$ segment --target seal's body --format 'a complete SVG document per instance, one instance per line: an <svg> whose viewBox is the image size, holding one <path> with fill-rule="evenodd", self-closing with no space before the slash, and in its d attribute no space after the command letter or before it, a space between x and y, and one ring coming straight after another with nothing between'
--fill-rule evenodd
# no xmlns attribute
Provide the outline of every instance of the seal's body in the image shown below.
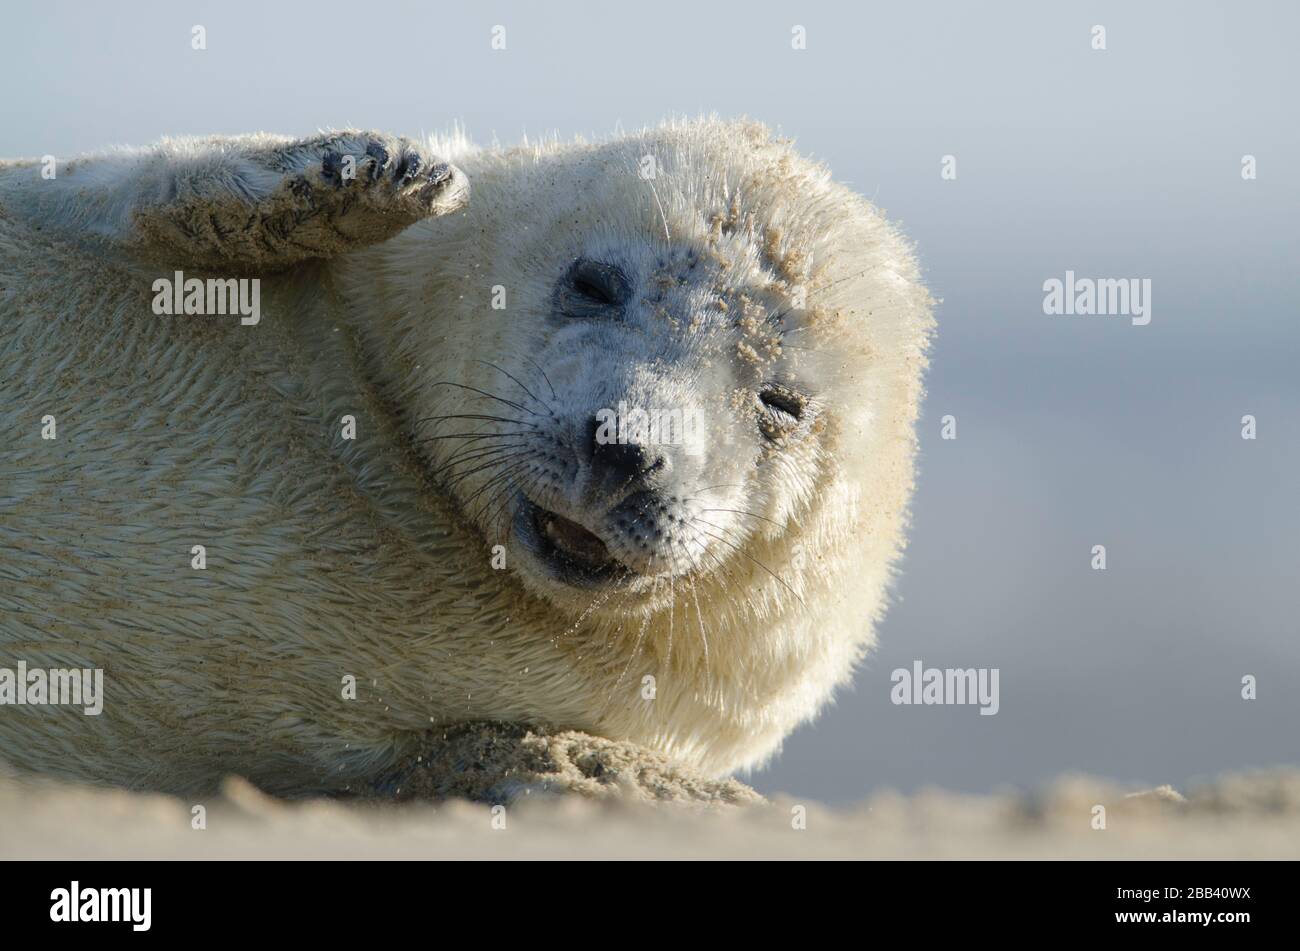
<svg viewBox="0 0 1300 951"><path fill-rule="evenodd" d="M0 759L31 769L118 784L194 792L233 772L279 793L354 788L417 758L445 726L474 719L538 724L640 743L714 776L763 761L796 724L813 716L869 646L902 538L931 305L906 244L875 210L755 125L703 121L674 124L610 142L479 151L454 140L426 148L385 136L349 133L308 140L191 140L69 163L48 180L37 163L0 166L0 668L102 668L105 701L98 717L67 706L0 706ZM177 282L257 280L258 315L187 313Z"/></svg>

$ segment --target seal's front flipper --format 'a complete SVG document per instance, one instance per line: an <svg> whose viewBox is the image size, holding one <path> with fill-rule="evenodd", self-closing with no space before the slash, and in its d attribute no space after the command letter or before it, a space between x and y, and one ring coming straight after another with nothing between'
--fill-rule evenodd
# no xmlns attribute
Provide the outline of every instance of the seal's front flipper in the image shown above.
<svg viewBox="0 0 1300 951"><path fill-rule="evenodd" d="M275 271L309 259L320 259L390 238L416 221L459 209L468 201L469 183L459 170L414 141L373 132L337 132L298 141L265 135L169 140L146 150L125 150L59 163L24 162L0 164L0 208L54 238L99 245L152 263L195 268Z"/></svg>

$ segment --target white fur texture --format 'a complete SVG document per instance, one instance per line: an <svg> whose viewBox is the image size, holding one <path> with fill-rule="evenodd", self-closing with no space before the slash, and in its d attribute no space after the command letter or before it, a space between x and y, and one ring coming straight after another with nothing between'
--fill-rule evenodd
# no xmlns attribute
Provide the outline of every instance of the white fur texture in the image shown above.
<svg viewBox="0 0 1300 951"><path fill-rule="evenodd" d="M449 202L391 238L368 217L353 247L266 262L230 255L231 272L261 275L263 320L254 328L227 318L154 316L149 282L170 273L156 235L142 254L138 211L189 192L252 204L278 192L259 155L282 139L203 140L84 162L82 184L42 182L30 163L0 169L0 665L104 667L106 707L97 719L62 708L0 709L0 757L26 768L106 782L191 792L236 772L273 791L300 792L363 784L420 755L432 732L460 720L516 720L640 743L714 776L762 763L794 727L814 716L871 646L904 534L931 306L907 242L872 206L755 123L677 122L607 142L526 144L509 150L476 150L461 139L430 143L468 177L474 195L462 212ZM593 508L576 434L592 409L619 398L697 408L708 418L706 451L668 469L681 518L640 524L665 536L632 582L615 590L578 590L551 578L511 530L517 491L599 533L613 553L636 560L634 540ZM556 282L577 257L615 260L636 282L635 297L617 323L565 323L552 313ZM510 432L508 419L530 421L528 478L457 466L463 440L432 435ZM811 411L803 426L777 441L764 438L759 388L773 380L798 385ZM493 416L458 431L432 419L450 414ZM207 570L189 567L194 544L207 546ZM339 437L345 413L359 421L356 441ZM43 415L58 418L58 439L40 438ZM357 678L358 699L342 699L344 677ZM495 544L506 546L506 569L492 567ZM505 309L491 307L496 286L506 289ZM194 260L215 261L208 237Z"/></svg>

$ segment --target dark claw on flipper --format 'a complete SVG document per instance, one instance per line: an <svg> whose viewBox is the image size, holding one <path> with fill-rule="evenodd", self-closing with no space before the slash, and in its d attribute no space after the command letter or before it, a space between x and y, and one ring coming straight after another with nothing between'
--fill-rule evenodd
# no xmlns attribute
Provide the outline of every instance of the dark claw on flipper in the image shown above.
<svg viewBox="0 0 1300 951"><path fill-rule="evenodd" d="M321 172L326 181L336 184L341 184L340 166L341 162L341 157L338 152L330 151L326 151L322 158L321 165Z"/></svg>
<svg viewBox="0 0 1300 951"><path fill-rule="evenodd" d="M375 164L372 166L370 174L371 181L376 180L388 164L390 156L388 151L380 142L372 142L367 145L366 154L375 160Z"/></svg>
<svg viewBox="0 0 1300 951"><path fill-rule="evenodd" d="M403 157L395 173L399 185L405 186L419 174L423 164L421 156L416 152L407 152Z"/></svg>
<svg viewBox="0 0 1300 951"><path fill-rule="evenodd" d="M439 162L432 166L426 173L426 177L429 183L436 186L444 183L449 180L452 174L452 168L449 163Z"/></svg>

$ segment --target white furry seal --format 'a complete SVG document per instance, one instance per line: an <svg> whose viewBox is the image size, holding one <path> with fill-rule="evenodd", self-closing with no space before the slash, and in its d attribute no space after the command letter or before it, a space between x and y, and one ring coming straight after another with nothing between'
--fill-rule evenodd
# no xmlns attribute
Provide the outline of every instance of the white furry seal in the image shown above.
<svg viewBox="0 0 1300 951"><path fill-rule="evenodd" d="M754 123L678 122L599 144L544 143L482 152L457 139L422 145L381 135L348 132L295 142L267 137L175 141L58 164L51 179L35 161L0 168L0 668L100 668L105 679L102 715L60 705L0 706L0 757L27 768L106 782L191 792L236 772L273 791L329 790L368 783L418 756L446 726L480 720L537 724L641 744L714 776L763 762L792 728L815 714L870 646L903 535L931 305L908 246L876 209ZM259 319L190 313L235 281L258 278ZM158 306L174 275L194 307Z"/></svg>

